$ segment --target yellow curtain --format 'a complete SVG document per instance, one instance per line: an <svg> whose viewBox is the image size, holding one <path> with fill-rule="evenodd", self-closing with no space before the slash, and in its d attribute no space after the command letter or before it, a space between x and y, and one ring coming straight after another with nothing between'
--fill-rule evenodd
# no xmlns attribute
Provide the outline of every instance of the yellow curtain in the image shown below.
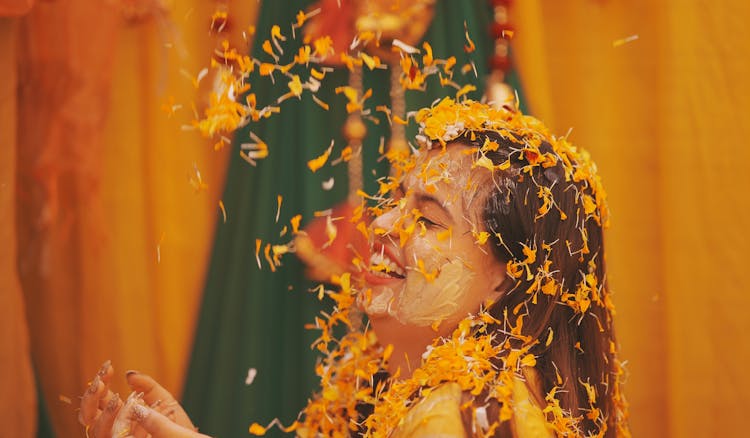
<svg viewBox="0 0 750 438"><path fill-rule="evenodd" d="M697 1L593 1L548 2L536 1L513 2L513 19L518 30L512 45L530 108L561 135L572 129L570 138L593 153L608 190L614 225L607 233L607 262L618 311L617 330L630 374L625 390L631 405L631 421L634 437L685 436L732 436L746 429L743 411L750 392L750 375L745 371L750 357L750 344L743 339L750 330L750 285L742 256L749 243L748 232L750 173L743 167L750 159L750 148L745 146L750 132L750 26L750 4L737 0L715 5Z"/></svg>
<svg viewBox="0 0 750 438"><path fill-rule="evenodd" d="M3 269L17 275L7 277L13 292L21 291L12 281L20 284L26 299L32 354L54 429L58 436L80 436L83 430L76 422L77 397L104 359L111 359L119 373L131 367L153 374L178 395L181 391L214 227L221 214L218 204L228 150L218 152L197 133L179 129L193 117L192 101L200 112L211 81L207 77L198 90L191 81L208 62L214 49L227 34L209 36L210 17L220 3L197 1L116 1L82 0L74 2L38 2L25 17L18 19L18 37L0 42L19 45L17 61L12 57L2 66L19 73L17 105L7 105L18 119L18 136L2 154L2 176L17 174L17 199L7 219L5 205L12 205L13 184L0 191L2 231L13 232L12 215L16 215L17 256L4 244ZM234 38L253 21L257 2L221 2L230 8ZM23 407L35 417L33 399L24 394ZM182 104L171 118L161 107ZM127 395L123 380L117 381L114 388ZM3 342L2 355L14 350ZM21 351L24 336L14 336Z"/></svg>

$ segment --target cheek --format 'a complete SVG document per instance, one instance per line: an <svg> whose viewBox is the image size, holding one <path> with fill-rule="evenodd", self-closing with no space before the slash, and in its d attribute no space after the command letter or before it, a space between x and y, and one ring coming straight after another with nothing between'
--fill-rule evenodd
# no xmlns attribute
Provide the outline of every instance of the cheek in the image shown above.
<svg viewBox="0 0 750 438"><path fill-rule="evenodd" d="M461 260L448 261L443 258L442 264L436 259L425 261L425 270L427 275L418 272L414 272L407 276L406 286L395 302L392 310L393 314L401 323L419 326L429 326L455 316L465 306L466 294L474 276L473 272L464 266ZM436 273L434 280L427 277Z"/></svg>

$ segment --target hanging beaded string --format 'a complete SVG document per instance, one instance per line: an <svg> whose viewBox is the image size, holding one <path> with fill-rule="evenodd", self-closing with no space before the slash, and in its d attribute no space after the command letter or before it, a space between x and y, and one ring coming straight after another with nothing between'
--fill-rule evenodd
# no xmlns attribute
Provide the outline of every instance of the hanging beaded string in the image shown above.
<svg viewBox="0 0 750 438"><path fill-rule="evenodd" d="M400 78L402 74L402 68L400 62L393 62L389 64L390 78L390 88L391 110L393 115L405 119L406 115L405 91L400 82ZM406 137L406 131L405 126L399 123L393 123L391 127L391 138L389 144L389 151L405 150L408 149L408 143Z"/></svg>
<svg viewBox="0 0 750 438"><path fill-rule="evenodd" d="M363 158L361 152L363 141L367 134L367 129L362 119L360 112L355 112L349 115L345 123L343 131L349 147L352 149L352 156L348 163L347 169L349 182L348 189L348 201L354 206L360 199L358 192L363 188ZM363 77L362 66L356 66L350 71L349 80L349 86L355 90L358 96L363 94Z"/></svg>
<svg viewBox="0 0 750 438"><path fill-rule="evenodd" d="M506 103L515 101L515 96L513 90L505 83L507 72L510 70L511 64L509 56L510 48L509 42L513 35L513 29L509 22L509 10L512 0L489 0L493 10L493 21L488 30L490 36L494 42L494 48L489 60L490 72L487 83L486 91L486 95L489 101L494 102L499 107Z"/></svg>

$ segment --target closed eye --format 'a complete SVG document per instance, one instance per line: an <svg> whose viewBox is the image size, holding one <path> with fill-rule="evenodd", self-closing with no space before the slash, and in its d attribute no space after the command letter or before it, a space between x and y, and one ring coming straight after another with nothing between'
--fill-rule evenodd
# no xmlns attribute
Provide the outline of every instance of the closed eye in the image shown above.
<svg viewBox="0 0 750 438"><path fill-rule="evenodd" d="M422 223L426 228L430 228L435 227L445 228L444 226L436 222L435 222L424 216L420 216L417 220L417 222Z"/></svg>

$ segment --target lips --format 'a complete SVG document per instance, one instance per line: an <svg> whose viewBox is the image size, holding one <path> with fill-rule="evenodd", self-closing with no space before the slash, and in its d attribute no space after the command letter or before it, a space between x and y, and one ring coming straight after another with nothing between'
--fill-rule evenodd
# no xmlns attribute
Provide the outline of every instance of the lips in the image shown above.
<svg viewBox="0 0 750 438"><path fill-rule="evenodd" d="M406 274L406 270L383 244L376 243L370 258L369 268L365 275L367 282L373 284L380 284L391 281L404 279Z"/></svg>

